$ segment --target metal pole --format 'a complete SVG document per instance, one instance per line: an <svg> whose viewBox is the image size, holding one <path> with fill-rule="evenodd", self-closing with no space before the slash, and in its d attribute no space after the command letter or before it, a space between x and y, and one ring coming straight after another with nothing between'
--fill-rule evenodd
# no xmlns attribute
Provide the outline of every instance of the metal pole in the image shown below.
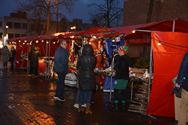
<svg viewBox="0 0 188 125"><path fill-rule="evenodd" d="M149 78L148 91L148 101L149 103L150 91L150 87L152 83L151 84L151 79L153 74L152 73L152 65L153 61L152 48L152 40L151 40L150 53L150 59L149 72Z"/></svg>
<svg viewBox="0 0 188 125"><path fill-rule="evenodd" d="M175 28L176 20L174 19L173 21L172 32L175 32Z"/></svg>
<svg viewBox="0 0 188 125"><path fill-rule="evenodd" d="M48 52L48 41L46 41L46 46L45 51L46 49L45 58L45 65L46 63L45 69L46 67L45 72L45 79L47 79L47 74L48 68L47 64L48 66L47 62L48 64L47 60Z"/></svg>
<svg viewBox="0 0 188 125"><path fill-rule="evenodd" d="M50 40L49 45L48 48L49 46L48 51L49 49L48 58L48 78L50 79L51 74L50 69L50 53L51 45L50 44L52 41L51 42Z"/></svg>

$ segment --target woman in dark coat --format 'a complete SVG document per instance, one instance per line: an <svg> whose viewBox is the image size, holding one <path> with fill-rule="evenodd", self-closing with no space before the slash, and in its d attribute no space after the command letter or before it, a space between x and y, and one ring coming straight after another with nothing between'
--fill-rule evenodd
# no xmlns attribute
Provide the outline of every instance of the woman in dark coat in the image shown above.
<svg viewBox="0 0 188 125"><path fill-rule="evenodd" d="M96 80L95 76L94 71L96 64L96 58L95 58L93 50L91 45L87 44L83 46L82 54L78 59L77 67L78 73L78 79L80 92L79 97L79 110L77 111L81 111L81 105L86 104L86 107L85 114L90 114L92 113L90 107L92 92L95 89L96 85Z"/></svg>

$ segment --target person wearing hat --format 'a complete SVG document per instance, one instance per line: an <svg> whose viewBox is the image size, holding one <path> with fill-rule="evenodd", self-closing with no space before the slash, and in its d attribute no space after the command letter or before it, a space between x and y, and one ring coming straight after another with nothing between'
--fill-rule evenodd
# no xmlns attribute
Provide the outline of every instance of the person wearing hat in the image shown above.
<svg viewBox="0 0 188 125"><path fill-rule="evenodd" d="M128 52L128 47L124 45L125 46L120 46L117 52L118 52L118 56L116 56L114 61L115 65L114 64L115 75L114 96L114 105L115 111L117 111L119 107L119 103L123 104L122 105L123 110L125 110L126 96L125 91L127 87L129 78L129 74L130 60L127 54Z"/></svg>

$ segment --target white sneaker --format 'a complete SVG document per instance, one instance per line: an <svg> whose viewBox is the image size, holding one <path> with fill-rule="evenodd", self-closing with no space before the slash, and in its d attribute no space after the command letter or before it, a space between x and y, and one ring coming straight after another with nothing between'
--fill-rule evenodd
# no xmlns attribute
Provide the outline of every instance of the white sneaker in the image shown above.
<svg viewBox="0 0 188 125"><path fill-rule="evenodd" d="M84 104L80 106L85 107L86 107L86 104Z"/></svg>
<svg viewBox="0 0 188 125"><path fill-rule="evenodd" d="M63 98L58 97L54 96L54 100L55 100L63 102L66 100Z"/></svg>
<svg viewBox="0 0 188 125"><path fill-rule="evenodd" d="M73 106L73 107L78 109L79 108L79 104L75 103Z"/></svg>

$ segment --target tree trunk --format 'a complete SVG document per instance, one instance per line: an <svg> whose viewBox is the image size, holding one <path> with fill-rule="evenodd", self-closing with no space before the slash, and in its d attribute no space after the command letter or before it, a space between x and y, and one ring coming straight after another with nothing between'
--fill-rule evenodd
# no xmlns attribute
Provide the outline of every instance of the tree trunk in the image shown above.
<svg viewBox="0 0 188 125"><path fill-rule="evenodd" d="M149 9L148 10L146 23L151 22L152 12L153 14L153 8L155 0L148 0L150 1L149 5Z"/></svg>
<svg viewBox="0 0 188 125"><path fill-rule="evenodd" d="M48 15L46 29L46 34L48 34L49 33L50 25L51 16L50 11L51 0L48 0Z"/></svg>
<svg viewBox="0 0 188 125"><path fill-rule="evenodd" d="M58 9L59 5L58 0L56 0L56 32L60 31L59 30L58 25L59 27L59 13L58 15L59 11L58 13L59 9L59 7Z"/></svg>

